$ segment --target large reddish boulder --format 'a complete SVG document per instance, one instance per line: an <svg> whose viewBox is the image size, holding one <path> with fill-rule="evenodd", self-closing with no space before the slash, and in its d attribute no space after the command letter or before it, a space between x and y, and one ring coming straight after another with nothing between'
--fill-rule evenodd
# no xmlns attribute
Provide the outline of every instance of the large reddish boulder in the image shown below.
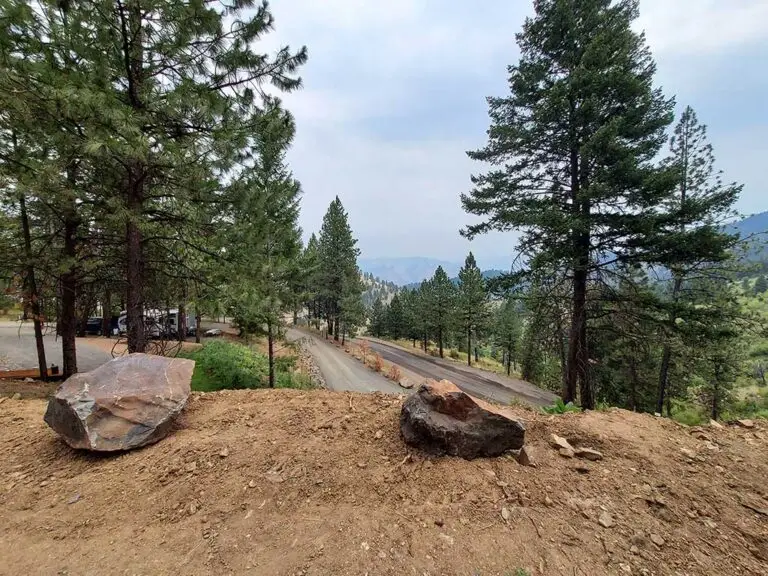
<svg viewBox="0 0 768 576"><path fill-rule="evenodd" d="M190 360L142 354L132 354L109 361L91 372L75 374L63 383L49 402L44 419L51 428L61 435L65 442L74 448L98 451L113 451L128 450L156 442L167 434L175 418L182 410L190 393L190 384L195 362Z"/></svg>
<svg viewBox="0 0 768 576"><path fill-rule="evenodd" d="M400 423L401 433L405 442L430 453L447 454L468 459L484 456L497 456L508 450L523 448L525 426L504 408L495 406L467 394L447 380L439 381L429 380L404 402L401 412Z"/></svg>

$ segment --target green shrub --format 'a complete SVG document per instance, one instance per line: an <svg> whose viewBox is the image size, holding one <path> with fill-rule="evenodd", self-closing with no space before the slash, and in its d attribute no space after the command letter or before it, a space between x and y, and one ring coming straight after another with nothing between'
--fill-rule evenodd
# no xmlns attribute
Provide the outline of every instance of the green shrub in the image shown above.
<svg viewBox="0 0 768 576"><path fill-rule="evenodd" d="M570 412L578 412L582 410L571 402L565 404L561 398L558 398L554 405L548 406L542 408L543 412L550 414L562 414Z"/></svg>
<svg viewBox="0 0 768 576"><path fill-rule="evenodd" d="M296 372L276 372L275 381L275 388L312 389L313 386L309 377L304 374Z"/></svg>
<svg viewBox="0 0 768 576"><path fill-rule="evenodd" d="M198 391L213 391L227 389L251 389L268 387L269 364L267 356L247 346L223 340L215 340L207 343L200 349L189 351L184 351L178 356L195 360L196 364L191 383L192 389ZM308 376L293 371L297 361L297 356L275 357L275 388L286 388L311 389L312 385Z"/></svg>
<svg viewBox="0 0 768 576"><path fill-rule="evenodd" d="M275 368L276 372L287 372L294 369L298 358L297 356L284 356L280 357L275 357Z"/></svg>
<svg viewBox="0 0 768 576"><path fill-rule="evenodd" d="M702 407L694 403L680 400L672 400L672 411L671 418L676 421L689 426L699 425L708 420Z"/></svg>
<svg viewBox="0 0 768 576"><path fill-rule="evenodd" d="M193 390L204 391L210 391L226 389L243 389L260 388L266 386L268 381L268 362L265 356L243 345L222 340L217 340L206 343L202 348L192 351L185 351L178 355L195 360L196 364L191 385Z"/></svg>

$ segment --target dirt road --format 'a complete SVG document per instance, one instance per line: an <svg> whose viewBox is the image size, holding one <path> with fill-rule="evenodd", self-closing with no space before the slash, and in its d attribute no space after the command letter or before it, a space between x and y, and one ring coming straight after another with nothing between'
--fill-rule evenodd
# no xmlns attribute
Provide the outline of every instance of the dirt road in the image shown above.
<svg viewBox="0 0 768 576"><path fill-rule="evenodd" d="M0 322L0 369L36 369L38 365L33 327L31 322L25 323L19 331L19 324L15 322ZM96 346L90 345L81 338L77 338L77 356L78 368L80 372L91 371L111 359L111 354ZM46 360L49 366L53 363L61 368L62 364L61 341L53 334L49 334L44 337L46 353Z"/></svg>
<svg viewBox="0 0 768 576"><path fill-rule="evenodd" d="M484 398L500 404L509 404L514 400L521 400L534 405L540 406L552 404L557 398L554 394L536 387L527 382L460 365L446 360L409 352L404 348L373 339L367 339L372 350L380 354L384 360L394 363L421 376L438 380L445 379L449 380L470 394Z"/></svg>
<svg viewBox="0 0 768 576"><path fill-rule="evenodd" d="M312 334L294 329L289 329L286 336L290 340L309 339L310 343L309 347L322 373L328 389L338 391L373 392L377 391L386 393L399 394L405 391L389 380L367 368L355 359L333 345Z"/></svg>

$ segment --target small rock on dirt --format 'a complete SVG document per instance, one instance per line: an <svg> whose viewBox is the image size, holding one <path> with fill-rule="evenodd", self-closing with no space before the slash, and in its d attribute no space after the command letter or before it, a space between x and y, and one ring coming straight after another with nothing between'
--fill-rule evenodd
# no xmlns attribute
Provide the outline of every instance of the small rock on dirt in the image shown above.
<svg viewBox="0 0 768 576"><path fill-rule="evenodd" d="M78 493L77 493L67 501L68 506L77 502L81 499L81 495Z"/></svg>
<svg viewBox="0 0 768 576"><path fill-rule="evenodd" d="M741 427L746 428L750 428L748 429L754 428L754 423L751 419L747 419L736 420L736 424Z"/></svg>
<svg viewBox="0 0 768 576"><path fill-rule="evenodd" d="M224 447L219 453L220 458L224 458L228 457L229 453L229 452L228 448Z"/></svg>
<svg viewBox="0 0 768 576"><path fill-rule="evenodd" d="M564 447L561 447L559 450L560 457L561 456L569 459L574 457L575 453L573 449Z"/></svg>
<svg viewBox="0 0 768 576"><path fill-rule="evenodd" d="M589 448L575 448L575 455L582 458L592 461L598 461L603 459L603 454L596 450Z"/></svg>
<svg viewBox="0 0 768 576"><path fill-rule="evenodd" d="M652 533L650 536L651 541L656 545L660 547L664 545L665 544L665 540L660 535Z"/></svg>
<svg viewBox="0 0 768 576"><path fill-rule="evenodd" d="M257 484L253 479L249 481L248 486L250 488L254 488L258 485Z"/></svg>
<svg viewBox="0 0 768 576"><path fill-rule="evenodd" d="M695 459L696 457L696 453L692 450L685 448L681 448L680 451L683 455L690 459Z"/></svg>
<svg viewBox="0 0 768 576"><path fill-rule="evenodd" d="M412 389L414 385L412 381L407 378L401 378L398 383L400 387L404 388L405 389Z"/></svg>
<svg viewBox="0 0 768 576"><path fill-rule="evenodd" d="M434 522L436 526L441 527L445 526L444 525L444 521L441 519L436 519Z"/></svg>
<svg viewBox="0 0 768 576"><path fill-rule="evenodd" d="M383 436L383 431L381 430L377 430L374 436L376 440L377 439L381 439Z"/></svg>
<svg viewBox="0 0 768 576"><path fill-rule="evenodd" d="M722 429L724 428L723 425L716 421L717 420L710 419L709 424L712 427L718 429Z"/></svg>
<svg viewBox="0 0 768 576"><path fill-rule="evenodd" d="M502 518L505 522L510 520L511 515L509 509L505 507L502 507L501 512L501 514Z"/></svg>
<svg viewBox="0 0 768 576"><path fill-rule="evenodd" d="M17 392L13 394L11 398L13 400L21 400L21 394L18 392Z"/></svg>
<svg viewBox="0 0 768 576"><path fill-rule="evenodd" d="M554 448L560 449L564 449L573 451L573 448L569 442L564 438L557 435L553 433L550 437L550 442Z"/></svg>
<svg viewBox="0 0 768 576"><path fill-rule="evenodd" d="M600 513L598 519L598 523L605 528L612 528L615 524L613 517L607 512L604 511Z"/></svg>
<svg viewBox="0 0 768 576"><path fill-rule="evenodd" d="M523 446L517 455L517 461L520 465L532 467L537 467L535 460L532 456L530 448Z"/></svg>

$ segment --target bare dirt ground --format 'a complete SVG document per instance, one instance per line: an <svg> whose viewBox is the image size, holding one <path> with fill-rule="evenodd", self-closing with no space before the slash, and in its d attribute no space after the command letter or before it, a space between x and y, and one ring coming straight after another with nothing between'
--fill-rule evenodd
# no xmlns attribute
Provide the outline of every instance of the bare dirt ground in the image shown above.
<svg viewBox="0 0 768 576"><path fill-rule="evenodd" d="M552 417L516 408L528 424L527 441L538 467L523 467L511 458L483 459L427 458L402 444L397 423L402 397L388 395L287 391L233 391L193 395L175 433L156 445L118 456L97 457L69 450L43 423L43 400L2 400L0 413L0 575L231 575L458 575L475 576L531 574L582 576L617 574L680 575L768 574L768 425L758 421L753 428L689 429L666 420L619 410ZM594 463L563 458L547 444L551 432L604 452L605 459Z"/></svg>

